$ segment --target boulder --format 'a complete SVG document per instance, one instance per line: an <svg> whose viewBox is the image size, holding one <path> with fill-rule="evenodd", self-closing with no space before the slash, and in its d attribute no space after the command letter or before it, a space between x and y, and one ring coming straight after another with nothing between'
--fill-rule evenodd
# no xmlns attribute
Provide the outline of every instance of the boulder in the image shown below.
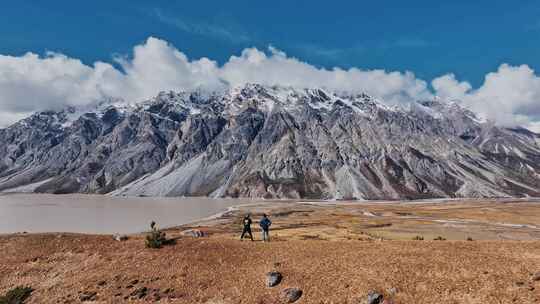
<svg viewBox="0 0 540 304"><path fill-rule="evenodd" d="M383 300L383 295L375 291L369 291L367 296L367 300L366 303L369 304L382 304Z"/></svg>
<svg viewBox="0 0 540 304"><path fill-rule="evenodd" d="M127 235L118 234L114 234L113 237L114 240L119 241L125 241L129 238L128 237Z"/></svg>
<svg viewBox="0 0 540 304"><path fill-rule="evenodd" d="M184 236L190 236L188 237L198 238L206 236L206 235L203 231L196 229L189 229L191 230L186 230L181 233Z"/></svg>
<svg viewBox="0 0 540 304"><path fill-rule="evenodd" d="M267 273L266 278L267 276L267 286L269 287L273 287L278 285L281 281L283 277L282 278L282 274L276 271L272 271L272 272Z"/></svg>
<svg viewBox="0 0 540 304"><path fill-rule="evenodd" d="M282 291L282 297L285 301L287 303L292 303L297 301L302 296L303 292L301 289L295 288L287 288Z"/></svg>
<svg viewBox="0 0 540 304"><path fill-rule="evenodd" d="M537 273L533 274L532 279L534 281L540 281L540 272L535 272Z"/></svg>

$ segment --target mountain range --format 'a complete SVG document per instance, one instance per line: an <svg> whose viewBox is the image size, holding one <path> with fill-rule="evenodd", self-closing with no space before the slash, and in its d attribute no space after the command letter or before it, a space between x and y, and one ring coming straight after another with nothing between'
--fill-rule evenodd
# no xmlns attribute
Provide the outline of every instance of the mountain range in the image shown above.
<svg viewBox="0 0 540 304"><path fill-rule="evenodd" d="M523 128L502 127L482 119L458 103L436 99L392 107L366 94L333 93L322 89L297 89L288 87L249 84L217 92L163 92L148 101L132 104L110 100L89 108L67 108L57 111L42 111L0 130L0 192L90 193L133 196L200 196L223 197L338 199L409 199L459 197L513 197L540 196L540 135Z"/></svg>

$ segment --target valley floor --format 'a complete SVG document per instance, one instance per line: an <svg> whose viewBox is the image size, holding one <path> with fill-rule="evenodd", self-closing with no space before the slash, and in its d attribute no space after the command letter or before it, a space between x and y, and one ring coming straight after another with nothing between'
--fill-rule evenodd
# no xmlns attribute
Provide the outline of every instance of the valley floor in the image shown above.
<svg viewBox="0 0 540 304"><path fill-rule="evenodd" d="M157 249L147 249L144 245L144 235L131 235L127 241L116 241L105 235L49 234L16 234L0 236L0 295L19 285L30 286L35 289L27 303L78 303L84 300L100 303L145 302L176 303L282 303L281 291L289 286L303 289L303 296L295 303L364 303L369 290L377 290L396 303L540 303L540 282L531 279L540 268L540 224L540 205L536 201L493 201L456 201L429 203L304 203L268 202L236 208L218 217L190 225L167 230L168 237L177 239L176 244ZM270 243L261 243L259 231L254 223L255 241L239 241L241 217L248 211L257 220L262 212L269 213L273 222ZM278 286L271 288L265 286L266 273L273 270L283 273L283 280ZM196 229L205 233L206 237L192 238L182 233L187 229ZM411 240L417 236L425 240ZM447 240L435 241L439 237Z"/></svg>

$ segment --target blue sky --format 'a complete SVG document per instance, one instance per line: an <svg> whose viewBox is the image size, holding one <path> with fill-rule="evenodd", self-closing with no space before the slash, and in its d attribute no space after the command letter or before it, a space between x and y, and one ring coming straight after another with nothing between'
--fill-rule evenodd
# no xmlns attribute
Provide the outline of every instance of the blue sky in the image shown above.
<svg viewBox="0 0 540 304"><path fill-rule="evenodd" d="M308 1L138 1L131 0L101 1L28 1L2 1L0 17L0 55L19 55L31 51L41 54L48 50L60 52L89 64L97 60L109 60L113 54L129 54L132 47L151 36L167 40L191 58L208 57L223 63L233 54L239 54L243 48L255 46L262 50L271 44L291 56L321 67L359 67L367 69L410 70L423 79L430 79L452 71L461 80L469 81L474 87L481 85L486 72L495 71L502 62L514 65L525 64L536 70L540 69L540 6L537 1Z"/></svg>

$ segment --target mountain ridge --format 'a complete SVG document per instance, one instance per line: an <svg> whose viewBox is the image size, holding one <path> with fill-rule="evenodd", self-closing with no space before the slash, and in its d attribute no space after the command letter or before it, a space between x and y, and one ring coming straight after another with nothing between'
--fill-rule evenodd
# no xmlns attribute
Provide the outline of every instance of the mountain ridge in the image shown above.
<svg viewBox="0 0 540 304"><path fill-rule="evenodd" d="M92 111L69 108L59 111L39 112L0 131L0 191L21 191L63 193L77 192L116 195L243 197L346 199L409 199L439 197L485 197L540 196L540 135L522 128L503 128L483 120L457 103L434 100L412 103L405 107L389 106L366 94L333 93L320 88L306 89L249 84L218 92L161 92L154 98L140 103L128 105L110 102L99 105Z"/></svg>

